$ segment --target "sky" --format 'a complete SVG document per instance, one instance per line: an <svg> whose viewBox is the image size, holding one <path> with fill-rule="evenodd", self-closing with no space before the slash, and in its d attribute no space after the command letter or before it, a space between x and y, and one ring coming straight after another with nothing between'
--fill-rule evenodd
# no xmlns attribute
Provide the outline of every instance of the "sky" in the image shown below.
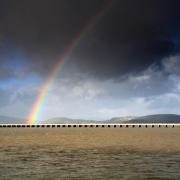
<svg viewBox="0 0 180 180"><path fill-rule="evenodd" d="M37 121L43 120L55 117L62 117L92 119L108 119L115 116L142 115L168 113L179 114L180 100L180 13L179 9L180 5L180 0L85 0L37 0L26 1L22 0L0 0L0 115L27 118L31 113L43 86L59 63L62 63L57 74L53 76L53 80L49 86L49 91L44 99L44 103L41 107Z"/></svg>

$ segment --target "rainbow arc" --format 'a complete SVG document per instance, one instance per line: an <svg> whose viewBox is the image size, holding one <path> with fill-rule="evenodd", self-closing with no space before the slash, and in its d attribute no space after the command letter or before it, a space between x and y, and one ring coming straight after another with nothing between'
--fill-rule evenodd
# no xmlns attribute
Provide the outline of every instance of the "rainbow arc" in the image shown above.
<svg viewBox="0 0 180 180"><path fill-rule="evenodd" d="M99 19L105 15L111 7L112 3L110 0L106 5L102 7L102 8L96 15L91 18L88 22L77 35L71 42L69 46L65 49L63 55L60 57L58 62L52 70L49 75L46 81L41 88L40 92L37 98L29 115L27 119L27 124L33 124L37 123L38 120L42 111L48 95L50 90L53 85L53 83L56 78L59 74L59 73L63 71L63 68L70 58L71 54L75 51L76 47L78 46L81 41L86 35L89 30L92 29Z"/></svg>

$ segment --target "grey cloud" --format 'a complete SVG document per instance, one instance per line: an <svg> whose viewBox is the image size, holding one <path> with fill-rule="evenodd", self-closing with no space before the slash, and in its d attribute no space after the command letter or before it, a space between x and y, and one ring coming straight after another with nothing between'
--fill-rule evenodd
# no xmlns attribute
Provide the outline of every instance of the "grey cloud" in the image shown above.
<svg viewBox="0 0 180 180"><path fill-rule="evenodd" d="M174 55L176 56L171 56L166 58L162 60L162 65L164 69L164 71L171 74L175 74L180 75L180 56L178 55Z"/></svg>
<svg viewBox="0 0 180 180"><path fill-rule="evenodd" d="M1 96L0 101L0 108L9 104L10 103L10 99L9 90L5 89L0 89L0 98Z"/></svg>
<svg viewBox="0 0 180 180"><path fill-rule="evenodd" d="M0 67L0 80L6 80L13 77L15 75L14 71L10 68L4 67Z"/></svg>

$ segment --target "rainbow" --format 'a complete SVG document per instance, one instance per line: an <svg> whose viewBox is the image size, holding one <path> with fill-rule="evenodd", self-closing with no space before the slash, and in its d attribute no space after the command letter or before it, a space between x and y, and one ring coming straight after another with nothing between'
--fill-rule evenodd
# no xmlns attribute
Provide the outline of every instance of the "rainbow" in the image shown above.
<svg viewBox="0 0 180 180"><path fill-rule="evenodd" d="M27 124L35 124L38 120L39 118L46 101L46 99L52 86L54 81L58 75L62 70L65 64L67 63L70 56L75 50L77 46L78 46L80 42L85 36L89 31L96 23L101 17L105 15L105 14L110 8L112 4L112 3L110 0L95 16L91 17L90 21L85 25L82 29L71 42L69 46L65 49L63 55L60 57L58 62L52 70L49 75L46 81L41 88L40 92L37 98L29 115L27 119Z"/></svg>

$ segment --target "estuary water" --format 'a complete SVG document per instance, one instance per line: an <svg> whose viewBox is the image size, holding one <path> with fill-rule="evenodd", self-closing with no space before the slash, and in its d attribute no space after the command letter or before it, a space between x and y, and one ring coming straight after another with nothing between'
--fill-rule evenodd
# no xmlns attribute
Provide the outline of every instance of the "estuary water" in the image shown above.
<svg viewBox="0 0 180 180"><path fill-rule="evenodd" d="M48 179L109 179L138 179L180 179L180 128L106 128L50 128L24 128L2 128L0 131L0 179L16 179Z"/></svg>

